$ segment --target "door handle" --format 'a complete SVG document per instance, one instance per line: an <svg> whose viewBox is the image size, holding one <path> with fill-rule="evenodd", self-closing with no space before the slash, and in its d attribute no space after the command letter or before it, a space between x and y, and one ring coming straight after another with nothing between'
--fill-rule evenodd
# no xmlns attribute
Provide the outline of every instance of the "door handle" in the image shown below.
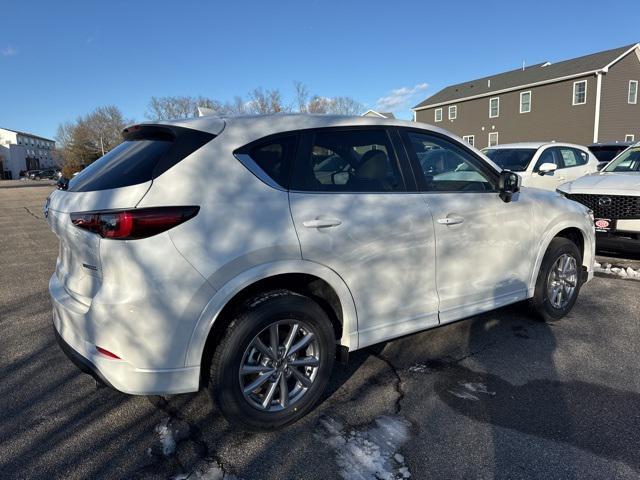
<svg viewBox="0 0 640 480"><path fill-rule="evenodd" d="M303 225L308 228L325 228L338 226L342 223L339 219L331 218L321 218L323 219L318 219L303 221Z"/></svg>
<svg viewBox="0 0 640 480"><path fill-rule="evenodd" d="M464 222L464 218L456 216L450 216L452 217L447 217L438 219L437 222L440 224L447 225L451 225L460 224Z"/></svg>

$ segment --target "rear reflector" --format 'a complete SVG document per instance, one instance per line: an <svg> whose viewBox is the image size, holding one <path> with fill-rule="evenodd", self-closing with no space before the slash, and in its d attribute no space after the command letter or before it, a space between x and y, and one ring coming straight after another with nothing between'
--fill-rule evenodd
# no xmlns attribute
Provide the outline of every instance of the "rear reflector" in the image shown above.
<svg viewBox="0 0 640 480"><path fill-rule="evenodd" d="M97 211L87 212L76 212L70 214L72 223L77 227L97 234L104 238L126 240L146 238L168 230L196 216L199 210L199 206L180 206L178 207L158 207L124 210Z"/></svg>
<svg viewBox="0 0 640 480"><path fill-rule="evenodd" d="M103 348L96 346L96 350L101 354L109 358L115 359L119 359L121 358L111 352Z"/></svg>

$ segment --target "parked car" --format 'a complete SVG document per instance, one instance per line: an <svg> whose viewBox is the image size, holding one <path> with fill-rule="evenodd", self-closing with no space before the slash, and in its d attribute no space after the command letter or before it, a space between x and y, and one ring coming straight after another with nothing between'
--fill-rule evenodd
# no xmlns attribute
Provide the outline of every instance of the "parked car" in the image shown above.
<svg viewBox="0 0 640 480"><path fill-rule="evenodd" d="M502 169L444 130L411 122L379 118L298 115L222 118L212 117L137 125L124 129L124 142L70 180L66 189L52 192L43 210L61 244L59 260L49 285L56 335L63 349L80 367L120 391L135 394L175 394L208 388L223 414L234 423L259 430L286 425L306 414L322 396L336 356L344 361L349 351L460 319L528 298L543 320L557 320L572 310L582 284L592 277L594 258L593 220L587 208L551 192L520 188L520 176ZM457 160L444 170L424 172L417 153L441 149Z"/></svg>
<svg viewBox="0 0 640 480"><path fill-rule="evenodd" d="M554 190L561 184L575 179L589 173L597 171L598 159L585 147L568 143L544 142L521 143L505 144L484 149L483 153L501 167L518 173L522 178L523 186Z"/></svg>
<svg viewBox="0 0 640 480"><path fill-rule="evenodd" d="M613 141L615 142L607 142L595 143L588 146L589 150L596 156L599 162L597 170L600 171L610 161L627 148L633 144L633 142Z"/></svg>
<svg viewBox="0 0 640 480"><path fill-rule="evenodd" d="M625 150L613 160L600 172L583 177L575 181L567 183L559 187L558 191L570 199L585 205L594 211L597 247L602 250L607 250L640 253L640 142Z"/></svg>
<svg viewBox="0 0 640 480"><path fill-rule="evenodd" d="M28 170L26 173L27 178L34 180L37 178L35 177L40 175L39 174L43 171L41 170Z"/></svg>
<svg viewBox="0 0 640 480"><path fill-rule="evenodd" d="M59 179L61 175L59 170L55 169L45 169L36 174L34 177L35 180L46 179L51 179L55 180Z"/></svg>

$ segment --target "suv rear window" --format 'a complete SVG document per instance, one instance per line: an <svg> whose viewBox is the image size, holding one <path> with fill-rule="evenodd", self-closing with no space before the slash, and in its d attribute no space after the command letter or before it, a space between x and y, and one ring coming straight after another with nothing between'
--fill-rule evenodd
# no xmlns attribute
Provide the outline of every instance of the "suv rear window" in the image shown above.
<svg viewBox="0 0 640 480"><path fill-rule="evenodd" d="M213 134L185 128L165 126L136 126L124 131L124 142L88 166L69 181L69 192L82 192L104 190L129 186L147 182L157 177L215 137Z"/></svg>

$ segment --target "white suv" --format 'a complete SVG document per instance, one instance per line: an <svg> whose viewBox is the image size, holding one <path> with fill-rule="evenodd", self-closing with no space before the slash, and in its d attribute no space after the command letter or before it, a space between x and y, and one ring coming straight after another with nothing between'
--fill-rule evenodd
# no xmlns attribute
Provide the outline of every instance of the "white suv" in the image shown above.
<svg viewBox="0 0 640 480"><path fill-rule="evenodd" d="M55 330L65 352L83 369L117 389L132 394L171 394L196 391L206 385L225 417L248 428L269 428L293 422L310 410L323 393L336 356L344 361L348 352L529 298L544 320L559 319L574 306L581 284L592 277L594 255L593 221L587 208L549 191L519 189L519 176L500 169L476 150L441 129L410 122L364 117L280 115L230 118L209 117L127 127L124 142L49 196L44 213L60 241L59 260L50 282ZM424 166L420 159L435 149L447 152L448 165Z"/></svg>
<svg viewBox="0 0 640 480"><path fill-rule="evenodd" d="M483 151L492 161L502 168L517 172L522 178L522 186L554 190L563 183L574 180L587 174L597 171L599 161L587 147L567 143L547 142L528 142L524 143L503 144L498 146L486 148Z"/></svg>
<svg viewBox="0 0 640 480"><path fill-rule="evenodd" d="M563 184L558 188L558 192L570 199L585 205L594 210L597 245L599 249L627 252L636 254L640 253L640 142L630 146L607 164L600 172L585 176L577 180Z"/></svg>

